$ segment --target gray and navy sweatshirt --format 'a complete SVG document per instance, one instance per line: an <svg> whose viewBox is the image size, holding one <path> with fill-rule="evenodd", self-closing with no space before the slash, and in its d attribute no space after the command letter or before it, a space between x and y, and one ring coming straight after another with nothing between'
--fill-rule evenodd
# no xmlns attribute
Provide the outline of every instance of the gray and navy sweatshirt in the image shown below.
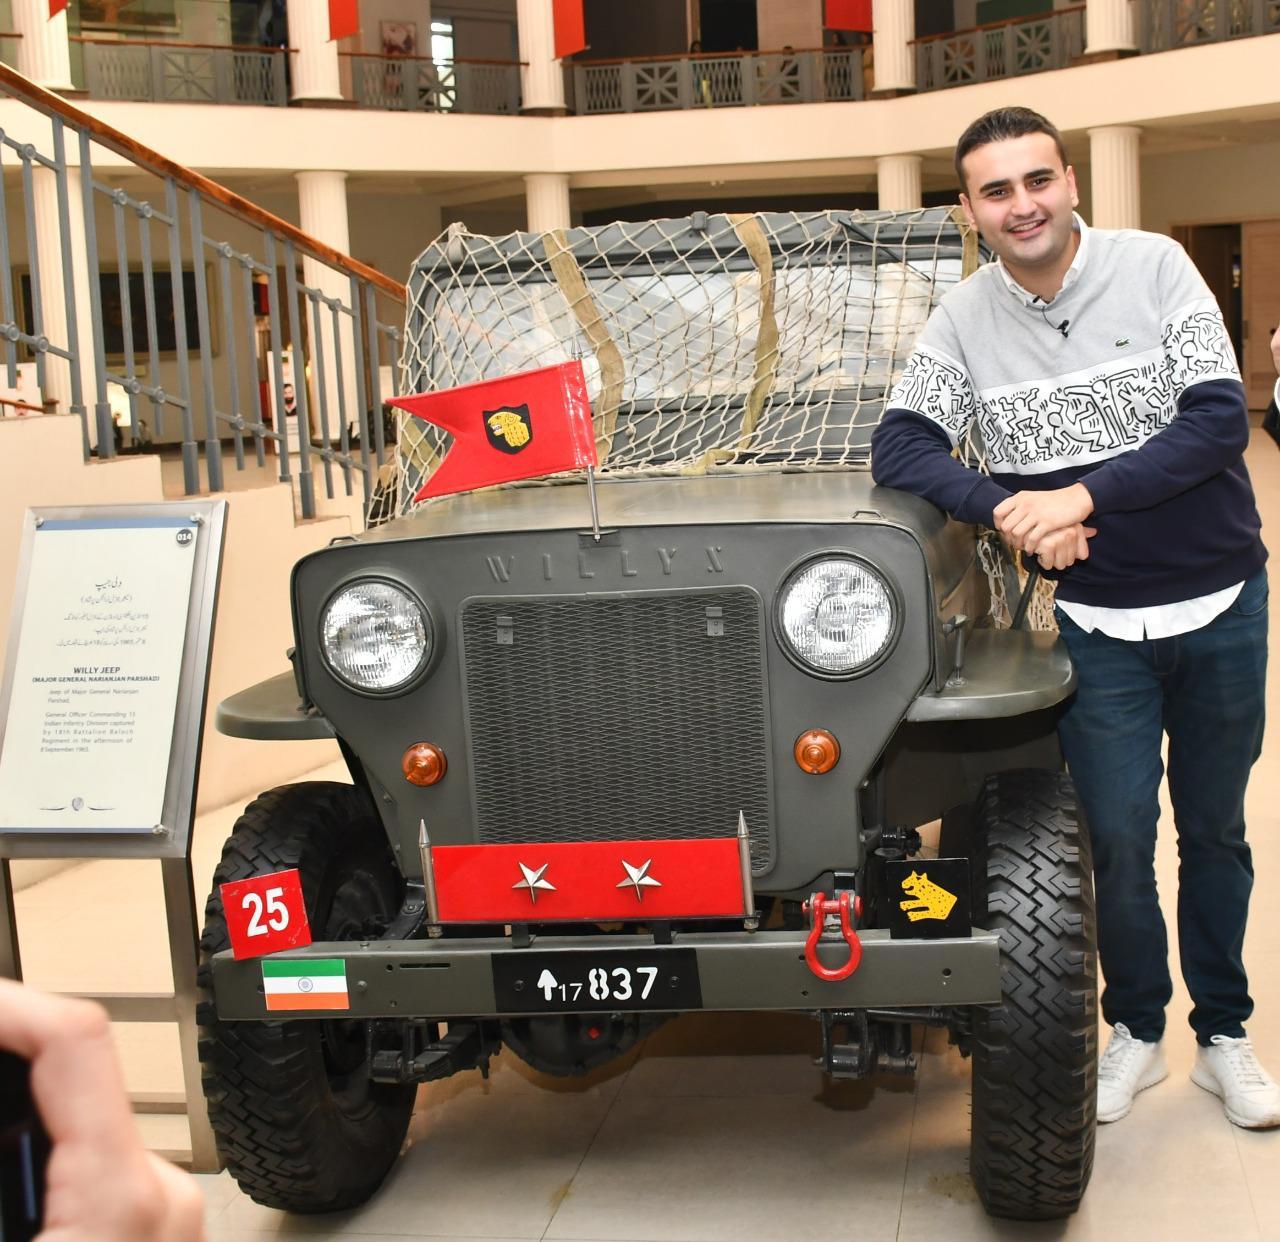
<svg viewBox="0 0 1280 1242"><path fill-rule="evenodd" d="M1253 490L1241 456L1250 436L1245 397L1229 339L1213 296L1182 248L1168 237L1132 230L1092 230L1076 217L1081 242L1061 292L1046 304L1019 286L998 262L983 267L946 294L921 333L872 440L872 472L876 482L922 495L962 521L993 525L993 509L1016 490L1051 490L1083 481L1094 500L1089 558L1057 574L1059 599L1101 606L1134 608L1178 602L1225 588L1250 577L1266 560ZM989 478L962 464L951 452L975 420L990 470Z"/></svg>

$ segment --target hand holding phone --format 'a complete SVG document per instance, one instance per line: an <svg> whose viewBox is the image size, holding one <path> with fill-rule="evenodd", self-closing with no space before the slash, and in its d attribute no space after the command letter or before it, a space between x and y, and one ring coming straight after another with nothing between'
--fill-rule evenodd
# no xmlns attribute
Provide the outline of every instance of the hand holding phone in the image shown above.
<svg viewBox="0 0 1280 1242"><path fill-rule="evenodd" d="M41 1242L200 1242L203 1238L203 1199L193 1179L146 1150L135 1125L111 1039L110 1026L103 1009L87 1002L48 995L0 978L0 1051L17 1055L18 1083L30 1067L30 1099L47 1135L50 1154L44 1178L43 1221L31 1232L14 1232L12 1239L36 1238ZM15 1220L29 1212L26 1175L20 1160ZM4 1216L0 1240L10 1242L9 1217ZM21 1111L21 1095L14 1096L16 1110ZM6 1184L5 1211L10 1210ZM9 1115L0 1111L1 1124Z"/></svg>
<svg viewBox="0 0 1280 1242"><path fill-rule="evenodd" d="M0 1051L0 1242L29 1242L40 1232L43 1215L48 1142L38 1117L30 1092L28 1062L13 1053Z"/></svg>

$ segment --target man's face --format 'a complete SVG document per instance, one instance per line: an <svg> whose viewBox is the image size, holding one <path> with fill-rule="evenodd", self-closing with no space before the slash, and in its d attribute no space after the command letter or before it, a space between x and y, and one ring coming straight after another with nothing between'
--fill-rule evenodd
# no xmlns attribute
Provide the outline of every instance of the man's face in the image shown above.
<svg viewBox="0 0 1280 1242"><path fill-rule="evenodd" d="M994 142L974 149L961 161L967 192L961 195L961 203L970 223L979 230L984 240L1011 270L1025 269L1031 271L1068 266L1074 250L1072 211L1079 202L1073 168L1064 166L1054 141L1048 134L1036 133Z"/></svg>

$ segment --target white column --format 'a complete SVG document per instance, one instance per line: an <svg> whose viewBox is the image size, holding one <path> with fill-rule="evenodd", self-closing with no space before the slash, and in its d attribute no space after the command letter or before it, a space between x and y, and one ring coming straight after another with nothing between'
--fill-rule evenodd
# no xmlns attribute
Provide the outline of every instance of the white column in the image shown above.
<svg viewBox="0 0 1280 1242"><path fill-rule="evenodd" d="M1131 52L1136 50L1132 11L1130 0L1087 0L1086 15L1086 56L1109 52Z"/></svg>
<svg viewBox="0 0 1280 1242"><path fill-rule="evenodd" d="M566 109L562 63L554 58L554 30L551 0L517 0L518 44L521 62L522 111L564 113Z"/></svg>
<svg viewBox="0 0 1280 1242"><path fill-rule="evenodd" d="M891 91L914 91L916 87L914 52L911 42L914 38L914 0L873 0L874 94Z"/></svg>
<svg viewBox="0 0 1280 1242"><path fill-rule="evenodd" d="M878 207L883 210L898 210L917 209L922 206L922 156L908 154L878 157L877 162Z"/></svg>
<svg viewBox="0 0 1280 1242"><path fill-rule="evenodd" d="M1092 226L1103 228L1139 228L1141 220L1140 205L1140 163L1139 148L1140 128L1135 126L1110 126L1090 129L1090 166L1092 193Z"/></svg>
<svg viewBox="0 0 1280 1242"><path fill-rule="evenodd" d="M16 31L23 36L18 42L18 67L20 72L40 85L53 90L72 90L66 10L49 19L48 0L13 0L12 16Z"/></svg>
<svg viewBox="0 0 1280 1242"><path fill-rule="evenodd" d="M295 100L335 100L341 98L337 42L329 40L328 6L318 0L287 0L289 47L296 49L291 66L292 82L291 97Z"/></svg>
<svg viewBox="0 0 1280 1242"><path fill-rule="evenodd" d="M339 332L341 359L335 359L332 312L322 305L320 314L325 364L322 375L314 371L319 352L314 336L314 317L309 300L306 304L307 323L302 332L310 344L309 354L313 368L307 392L312 429L317 434L321 431L319 395L322 383L327 402L329 436L335 443L341 430L337 386L340 364L347 423L358 422L354 337L350 318L340 313ZM350 254L348 207L345 186L347 173L339 171L311 171L295 173L299 185L300 227L307 235L344 254ZM350 307L350 276L319 261L303 256L303 282ZM295 343L294 359L295 384L302 383L304 359L300 341Z"/></svg>
<svg viewBox="0 0 1280 1242"><path fill-rule="evenodd" d="M527 214L527 229L538 232L571 227L568 174L543 174L525 175Z"/></svg>
<svg viewBox="0 0 1280 1242"><path fill-rule="evenodd" d="M39 262L39 281L43 333L51 344L75 354L77 371L81 379L81 403L91 411L95 400L92 330L80 169L67 168L68 216L77 340L70 340L56 181L53 170L37 169L33 175L33 206ZM42 398L56 402L58 413L71 413L73 394L69 363L49 352L46 357L46 380ZM87 419L90 448L96 443L96 427L92 418Z"/></svg>

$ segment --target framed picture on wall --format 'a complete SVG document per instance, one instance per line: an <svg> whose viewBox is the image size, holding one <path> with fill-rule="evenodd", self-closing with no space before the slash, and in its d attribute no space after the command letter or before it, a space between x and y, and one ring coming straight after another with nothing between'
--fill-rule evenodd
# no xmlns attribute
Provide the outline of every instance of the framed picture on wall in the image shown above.
<svg viewBox="0 0 1280 1242"><path fill-rule="evenodd" d="M382 54L386 56L414 56L418 54L417 23L383 20L380 24L380 39Z"/></svg>

